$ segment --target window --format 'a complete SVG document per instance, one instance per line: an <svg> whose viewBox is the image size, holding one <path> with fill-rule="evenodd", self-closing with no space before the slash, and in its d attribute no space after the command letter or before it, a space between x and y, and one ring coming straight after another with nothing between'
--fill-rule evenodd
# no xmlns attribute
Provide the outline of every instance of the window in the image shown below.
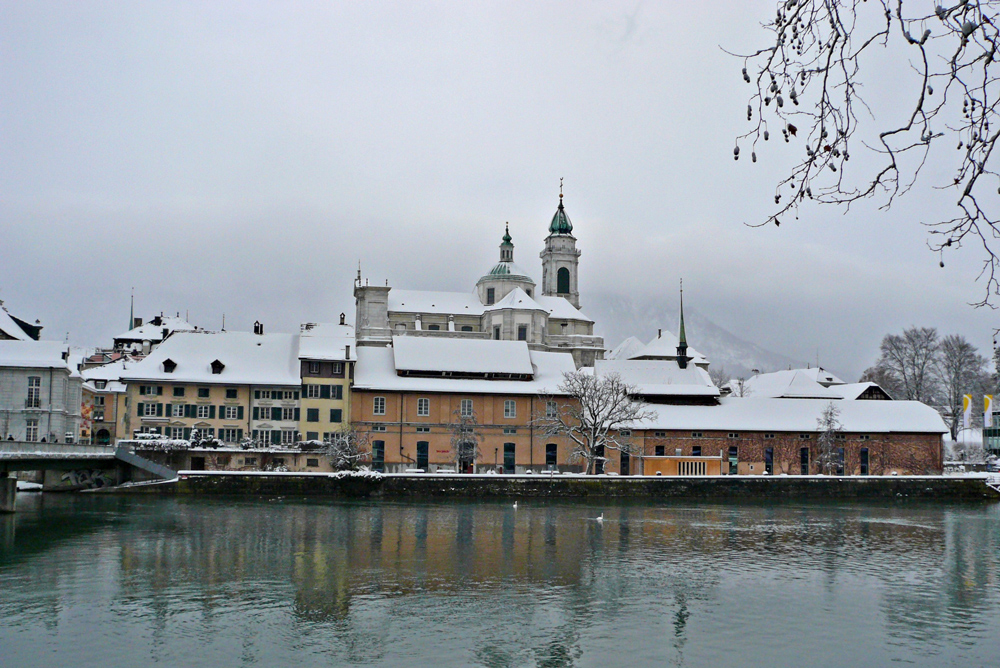
<svg viewBox="0 0 1000 668"><path fill-rule="evenodd" d="M460 415L463 417L471 417L473 414L473 400L469 399L462 399L460 405Z"/></svg>
<svg viewBox="0 0 1000 668"><path fill-rule="evenodd" d="M501 338L501 327L499 326L494 326L494 337L492 337L496 340L500 340Z"/></svg>
<svg viewBox="0 0 1000 668"><path fill-rule="evenodd" d="M148 395L155 396L159 394L157 386L144 386L140 386L139 391L140 395ZM29 377L29 397L30 395L30 382L34 379ZM40 381L40 377L38 380Z"/></svg>
<svg viewBox="0 0 1000 668"><path fill-rule="evenodd" d="M95 422L103 422L104 420L105 412L103 408L93 410L92 419Z"/></svg>
<svg viewBox="0 0 1000 668"><path fill-rule="evenodd" d="M473 327L468 325L464 325L460 328L462 332L471 332L473 331Z"/></svg>
<svg viewBox="0 0 1000 668"><path fill-rule="evenodd" d="M703 436L703 432L692 432L691 437L694 438L702 438ZM662 433L664 432L659 432Z"/></svg>
<svg viewBox="0 0 1000 668"><path fill-rule="evenodd" d="M557 444L553 443L549 443L545 445L546 468L549 470L555 470L557 465Z"/></svg>
<svg viewBox="0 0 1000 668"><path fill-rule="evenodd" d="M503 429L503 433L506 434L515 434L517 433L517 429L512 427L504 427Z"/></svg>
<svg viewBox="0 0 1000 668"><path fill-rule="evenodd" d="M666 436L666 432L664 431L658 431L654 432L654 437L659 438L665 438ZM693 435L700 432L694 432L693 434L692 432L692 437L696 437Z"/></svg>
<svg viewBox="0 0 1000 668"><path fill-rule="evenodd" d="M373 415L385 415L386 409L386 402L385 397L374 397L373 404Z"/></svg>
<svg viewBox="0 0 1000 668"><path fill-rule="evenodd" d="M728 434L728 438L735 439L740 437L740 434L738 433L731 432Z"/></svg>
<svg viewBox="0 0 1000 668"><path fill-rule="evenodd" d="M428 330L431 331L438 331L440 330L440 326L436 324L433 324L428 326Z"/></svg>
<svg viewBox="0 0 1000 668"><path fill-rule="evenodd" d="M375 440L372 444L372 468L377 471L384 471L384 460L385 442L381 440Z"/></svg>
<svg viewBox="0 0 1000 668"><path fill-rule="evenodd" d="M545 418L553 418L557 417L558 413L558 409L557 405L555 401L546 401L546 409Z"/></svg>
<svg viewBox="0 0 1000 668"><path fill-rule="evenodd" d="M416 445L416 467L426 471L429 467L429 442L425 441L418 441Z"/></svg>
<svg viewBox="0 0 1000 668"><path fill-rule="evenodd" d="M522 341L527 341L527 325L519 325L517 332L517 340Z"/></svg>
<svg viewBox="0 0 1000 668"><path fill-rule="evenodd" d="M281 430L281 445L290 445L294 443L295 439L295 432L292 430Z"/></svg>
<svg viewBox="0 0 1000 668"><path fill-rule="evenodd" d="M695 457L701 457L702 455L702 447L699 445L694 445L696 446L692 446L692 456Z"/></svg>
<svg viewBox="0 0 1000 668"><path fill-rule="evenodd" d="M25 440L31 442L38 441L38 427L39 421L36 419L26 420L26 433Z"/></svg>
<svg viewBox="0 0 1000 668"><path fill-rule="evenodd" d="M199 387L197 391L199 398L208 398L210 394L210 388L206 387Z"/></svg>
<svg viewBox="0 0 1000 668"><path fill-rule="evenodd" d="M764 438L770 440L770 439L774 439L775 437L774 433L765 433L764 436Z"/></svg>
<svg viewBox="0 0 1000 668"><path fill-rule="evenodd" d="M868 448L860 448L860 475L865 476L869 475L869 460L870 460Z"/></svg>
<svg viewBox="0 0 1000 668"><path fill-rule="evenodd" d="M729 474L735 476L738 472L738 446L729 446L728 452Z"/></svg>
<svg viewBox="0 0 1000 668"><path fill-rule="evenodd" d="M238 390L235 388L227 388L225 395L226 399L238 399Z"/></svg>
<svg viewBox="0 0 1000 668"><path fill-rule="evenodd" d="M332 373L335 375L343 375L343 362L333 362L332 367Z"/></svg>
<svg viewBox="0 0 1000 668"><path fill-rule="evenodd" d="M171 434L173 439L180 440L184 438L184 427L172 427L171 430Z"/></svg>
<svg viewBox="0 0 1000 668"><path fill-rule="evenodd" d="M295 419L295 409L290 407L284 407L282 410L282 421L290 421Z"/></svg>
<svg viewBox="0 0 1000 668"><path fill-rule="evenodd" d="M330 422L334 423L338 423L342 422L342 409L330 409Z"/></svg>
<svg viewBox="0 0 1000 668"><path fill-rule="evenodd" d="M773 447L769 447L764 449L764 469L765 473L769 475L773 475L774 469L773 463L774 459L774 451Z"/></svg>
<svg viewBox="0 0 1000 668"><path fill-rule="evenodd" d="M309 373L314 374L320 374L320 363L316 361L310 361L309 364Z"/></svg>
<svg viewBox="0 0 1000 668"><path fill-rule="evenodd" d="M505 400L504 405L504 418L509 419L516 418L516 402L513 400Z"/></svg>
<svg viewBox="0 0 1000 668"><path fill-rule="evenodd" d="M173 360L168 358L168 359L164 360L163 365L163 369L165 373L173 373L178 365Z"/></svg>
<svg viewBox="0 0 1000 668"><path fill-rule="evenodd" d="M622 437L630 437L632 433L630 429L620 429L618 434Z"/></svg>
<svg viewBox="0 0 1000 668"><path fill-rule="evenodd" d="M93 404L96 406L105 406L105 397L103 396L95 396L93 399Z"/></svg>
<svg viewBox="0 0 1000 668"><path fill-rule="evenodd" d="M205 419L209 418L210 414L210 406L206 405L198 405L196 417L198 418Z"/></svg>
<svg viewBox="0 0 1000 668"><path fill-rule="evenodd" d="M173 396L176 397L184 397L185 395L185 388L183 387L176 387L176 385L173 389Z"/></svg>
<svg viewBox="0 0 1000 668"><path fill-rule="evenodd" d="M319 459L317 458L307 458L307 462L306 463L307 467L318 467L319 465Z"/></svg>
<svg viewBox="0 0 1000 668"><path fill-rule="evenodd" d="M859 440L866 441L870 440L870 435L864 434L858 436Z"/></svg>
<svg viewBox="0 0 1000 668"><path fill-rule="evenodd" d="M143 408L142 416L151 417L156 416L157 404L153 403L146 403L144 404L140 404Z"/></svg>
<svg viewBox="0 0 1000 668"><path fill-rule="evenodd" d="M570 294L570 274L568 269L564 267L558 269L557 274L557 294Z"/></svg>
<svg viewBox="0 0 1000 668"><path fill-rule="evenodd" d="M309 441L314 441L318 440L318 432L313 432L309 431L311 432L306 432L306 440Z"/></svg>
<svg viewBox="0 0 1000 668"><path fill-rule="evenodd" d="M286 400L293 400L291 399L296 398L298 397L294 397L293 391L287 390L283 392L283 399Z"/></svg>
<svg viewBox="0 0 1000 668"><path fill-rule="evenodd" d="M184 417L185 404L171 404L171 417Z"/></svg>
<svg viewBox="0 0 1000 668"><path fill-rule="evenodd" d="M224 411L224 419L230 420L234 420L239 419L239 406L225 406Z"/></svg>
<svg viewBox="0 0 1000 668"><path fill-rule="evenodd" d="M811 439L811 434L806 434L804 433L799 435L800 440L807 440Z"/></svg>
<svg viewBox="0 0 1000 668"><path fill-rule="evenodd" d="M257 457L245 457L243 460L243 465L246 466L256 466L257 461Z"/></svg>
<svg viewBox="0 0 1000 668"><path fill-rule="evenodd" d="M802 447L800 450L800 475L809 475L810 461L810 452L808 447Z"/></svg>
<svg viewBox="0 0 1000 668"><path fill-rule="evenodd" d="M430 433L431 430L429 426L417 426L416 428L416 432L419 433Z"/></svg>
<svg viewBox="0 0 1000 668"><path fill-rule="evenodd" d="M418 398L417 405L417 415L421 417L425 417L429 416L430 412L429 399L427 398Z"/></svg>
<svg viewBox="0 0 1000 668"><path fill-rule="evenodd" d="M387 430L386 426L384 425L374 425L371 430L373 432L386 432Z"/></svg>
<svg viewBox="0 0 1000 668"><path fill-rule="evenodd" d="M310 384L311 385L306 385L306 398L320 398L320 388L323 386Z"/></svg>
<svg viewBox="0 0 1000 668"><path fill-rule="evenodd" d="M840 433L836 433L835 436L835 440L846 440L846 436L844 434Z"/></svg>
<svg viewBox="0 0 1000 668"><path fill-rule="evenodd" d="M486 301L487 305L491 305L495 303L495 288L487 288L486 297Z"/></svg>
<svg viewBox="0 0 1000 668"><path fill-rule="evenodd" d="M310 408L306 411L307 415L306 422L319 422L319 408Z"/></svg>
<svg viewBox="0 0 1000 668"><path fill-rule="evenodd" d="M217 359L210 364L212 374L217 375L221 374L225 367L224 363Z"/></svg>
<svg viewBox="0 0 1000 668"><path fill-rule="evenodd" d="M219 438L223 441L227 443L234 443L238 442L238 430L234 428L227 428L219 430Z"/></svg>
<svg viewBox="0 0 1000 668"><path fill-rule="evenodd" d="M95 382L95 387L102 390L106 388L107 384L107 380L98 380L96 381Z"/></svg>
<svg viewBox="0 0 1000 668"><path fill-rule="evenodd" d="M654 455L660 457L665 456L665 446L663 445L657 445L654 449Z"/></svg>

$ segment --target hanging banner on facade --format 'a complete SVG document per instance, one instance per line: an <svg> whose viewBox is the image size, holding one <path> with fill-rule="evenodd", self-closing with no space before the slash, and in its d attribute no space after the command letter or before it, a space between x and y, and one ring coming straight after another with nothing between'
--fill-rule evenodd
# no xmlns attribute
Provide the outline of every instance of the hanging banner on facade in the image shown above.
<svg viewBox="0 0 1000 668"><path fill-rule="evenodd" d="M992 413L993 415L992 407L993 395L984 395L984 427L989 428L993 426Z"/></svg>
<svg viewBox="0 0 1000 668"><path fill-rule="evenodd" d="M963 396L963 429L970 429L970 423L972 407L972 395L967 394Z"/></svg>

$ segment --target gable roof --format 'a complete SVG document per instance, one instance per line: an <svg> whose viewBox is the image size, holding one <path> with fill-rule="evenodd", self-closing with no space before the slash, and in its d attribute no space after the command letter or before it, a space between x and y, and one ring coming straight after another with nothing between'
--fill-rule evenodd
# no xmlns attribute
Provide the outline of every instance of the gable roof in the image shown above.
<svg viewBox="0 0 1000 668"><path fill-rule="evenodd" d="M529 375L534 373L526 341L506 341L486 339L465 339L442 337L393 336L394 365L397 372L479 374L506 374Z"/></svg>
<svg viewBox="0 0 1000 668"><path fill-rule="evenodd" d="M717 397L721 394L705 370L692 364L682 369L675 360L616 360L596 360L594 368L595 375L602 376L614 373L618 374L624 382L636 386L639 396L672 396Z"/></svg>
<svg viewBox="0 0 1000 668"><path fill-rule="evenodd" d="M486 312L505 309L538 310L549 312L518 286L508 293L499 301L483 308Z"/></svg>
<svg viewBox="0 0 1000 668"><path fill-rule="evenodd" d="M661 330L658 336L653 338L642 350L630 356L629 359L676 359L679 340L676 335L667 330ZM688 346L687 355L692 364L708 364L708 359L692 347Z"/></svg>
<svg viewBox="0 0 1000 668"><path fill-rule="evenodd" d="M549 295L539 295L534 298L539 305L549 313L550 318L558 319L579 320L593 323L594 321L580 310L573 306L565 297Z"/></svg>
<svg viewBox="0 0 1000 668"><path fill-rule="evenodd" d="M0 304L0 335L13 340L22 341L31 339L27 334L17 323L2 304Z"/></svg>
<svg viewBox="0 0 1000 668"><path fill-rule="evenodd" d="M355 343L355 331L353 326L328 323L303 323L300 328L299 351L298 355L301 360L321 360L348 361L347 352L349 346L351 350L351 360L356 359L354 351Z"/></svg>
<svg viewBox="0 0 1000 668"><path fill-rule="evenodd" d="M744 386L745 396L793 399L824 398L829 399L842 399L841 395L832 388L827 388L815 381L804 370L794 369L756 375L746 380Z"/></svg>
<svg viewBox="0 0 1000 668"><path fill-rule="evenodd" d="M816 382L827 387L831 385L844 385L844 381L834 375L821 367L811 367L800 371L805 375Z"/></svg>
<svg viewBox="0 0 1000 668"><path fill-rule="evenodd" d="M181 332L173 334L139 362L128 364L121 378L127 381L155 381L179 383L242 384L297 386L300 382L298 355L298 335L284 334L269 334L259 335L246 332ZM168 358L177 364L173 373L164 372L163 363ZM212 363L217 360L225 365L220 374L212 374Z"/></svg>
<svg viewBox="0 0 1000 668"><path fill-rule="evenodd" d="M198 328L181 318L170 316L158 316L160 324L154 324L152 320L136 328L131 329L114 337L114 341L145 341L158 342L164 339L164 329L169 333L183 331L194 331Z"/></svg>
<svg viewBox="0 0 1000 668"><path fill-rule="evenodd" d="M829 389L841 395L844 400L858 400L860 396L870 389L875 388L875 392L884 396L891 400L893 398L880 386L873 382L861 382L857 383L846 383L833 386Z"/></svg>
<svg viewBox="0 0 1000 668"><path fill-rule="evenodd" d="M24 340L0 340L0 367L65 369L74 372L67 361L70 354L70 348L68 344L51 341L35 341L31 339Z"/></svg>
<svg viewBox="0 0 1000 668"><path fill-rule="evenodd" d="M605 358L609 360L626 360L638 354L646 346L639 339L634 336L630 336L613 349Z"/></svg>
<svg viewBox="0 0 1000 668"><path fill-rule="evenodd" d="M479 316L483 314L484 308L476 292L452 292L405 290L393 288L388 293L388 311L393 312L447 314L465 314Z"/></svg>

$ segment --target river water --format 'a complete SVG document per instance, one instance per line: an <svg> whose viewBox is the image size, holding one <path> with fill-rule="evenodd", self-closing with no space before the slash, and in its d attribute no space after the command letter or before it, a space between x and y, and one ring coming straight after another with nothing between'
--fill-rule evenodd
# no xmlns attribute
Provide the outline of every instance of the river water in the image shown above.
<svg viewBox="0 0 1000 668"><path fill-rule="evenodd" d="M0 516L0 666L328 666L351 665L424 666L888 666L1000 666L1000 505L713 504L519 501L516 510L510 502L350 503L298 499L228 500L21 494L15 516Z"/></svg>

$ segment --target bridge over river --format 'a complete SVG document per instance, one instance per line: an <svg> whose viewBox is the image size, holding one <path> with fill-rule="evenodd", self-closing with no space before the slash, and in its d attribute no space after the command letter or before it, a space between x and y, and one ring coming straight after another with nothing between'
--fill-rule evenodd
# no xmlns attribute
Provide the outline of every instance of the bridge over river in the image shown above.
<svg viewBox="0 0 1000 668"><path fill-rule="evenodd" d="M10 477L9 473L19 471L70 471L86 469L117 470L119 482L131 479L136 470L164 479L176 478L176 472L169 468L135 455L129 448L112 446L68 444L15 441L0 441L0 512L13 512L16 494L16 480Z"/></svg>

